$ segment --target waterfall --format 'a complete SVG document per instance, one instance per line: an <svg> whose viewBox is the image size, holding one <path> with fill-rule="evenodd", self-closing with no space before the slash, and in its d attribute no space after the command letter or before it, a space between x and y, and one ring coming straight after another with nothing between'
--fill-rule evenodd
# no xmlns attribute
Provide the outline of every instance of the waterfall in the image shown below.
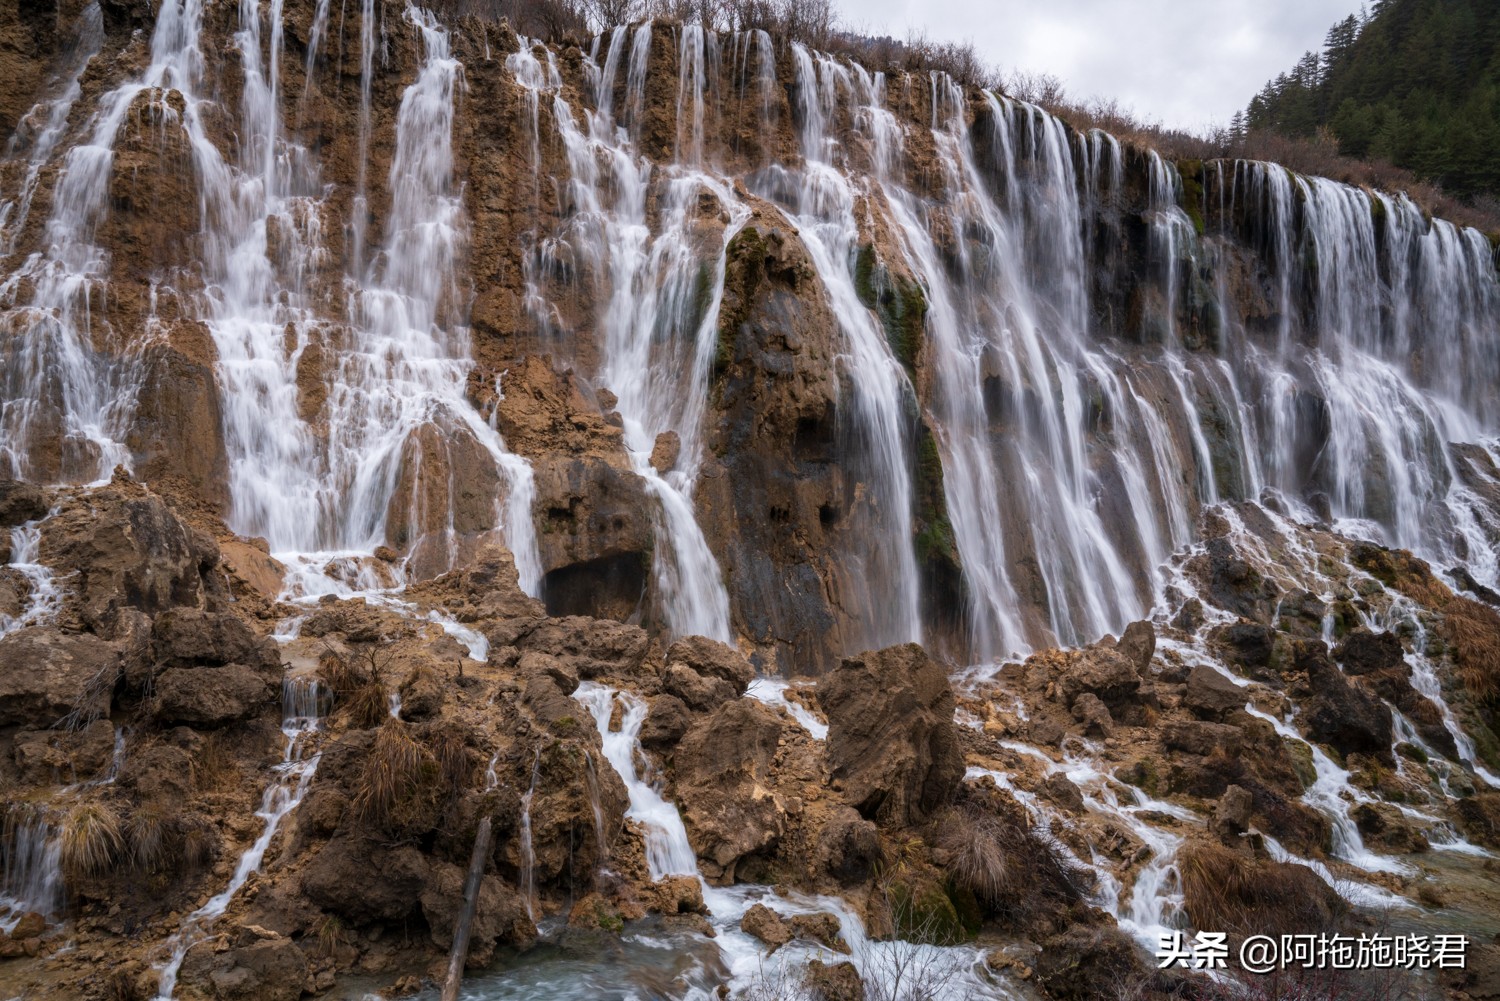
<svg viewBox="0 0 1500 1001"><path fill-rule="evenodd" d="M0 461L0 471L15 478L62 482L107 480L116 466L132 464L123 438L134 409L140 371L129 350L95 313L93 303L108 276L109 252L92 241L106 211L116 138L131 108L143 94L151 117L174 123L180 112L167 101L166 90L186 87L198 68L197 40L202 16L202 0L167 0L159 9L151 40L150 60L143 73L104 94L85 127L89 136L67 149L53 193L52 211L44 232L45 250L33 253L0 286L0 326L11 333L0 352ZM71 102L53 106L58 118L42 137L53 146L60 140ZM80 75L90 60L81 59L76 69Z"/></svg>
<svg viewBox="0 0 1500 1001"><path fill-rule="evenodd" d="M65 50L64 69L50 88L54 93L33 107L21 120L5 148L6 159L25 153L26 167L17 192L11 197L0 196L0 261L14 252L15 238L25 227L41 173L67 131L68 117L82 92L81 78L103 43L103 18L98 2L89 2L80 12L73 27L76 33Z"/></svg>
<svg viewBox="0 0 1500 1001"><path fill-rule="evenodd" d="M302 801L317 769L322 752L311 749L319 726L319 716L298 715L310 711L317 713L325 700L314 677L287 678L283 684L283 719L281 728L286 741L282 762L276 767L273 780L267 787L255 816L264 823L260 834L242 853L226 888L184 918L178 930L169 941L170 955L160 971L157 1001L171 1001L180 969L188 951L207 938L213 922L225 912L238 892L261 867L264 857L282 822Z"/></svg>
<svg viewBox="0 0 1500 1001"><path fill-rule="evenodd" d="M841 582L850 592L848 604L855 614L856 640L846 644L852 651L920 640L919 582L913 546L912 425L908 415L916 403L909 381L877 319L861 300L854 273L862 239L854 207L860 193L851 177L837 165L838 143L831 130L840 92L856 95L860 84L868 92L870 80L828 57L816 56L801 44L792 45L802 129L799 136L804 163L800 174L785 178L783 169L768 170L761 195L770 198L784 185L794 192L785 211L798 231L839 324L842 341L836 361L840 392L850 393L854 439L842 457L848 468L848 477L867 489L851 490L846 534L852 549Z"/></svg>
<svg viewBox="0 0 1500 1001"><path fill-rule="evenodd" d="M572 695L593 717L601 738L604 756L624 783L630 802L625 816L639 824L644 836L649 873L654 881L671 875L697 877L711 920L721 963L728 969L730 987L745 988L758 983L766 967L763 943L739 929L740 920L752 905L760 902L783 915L827 913L838 918L841 936L850 949L850 956L873 997L901 997L919 968L935 975L927 985L932 1001L1010 1000L1014 995L987 975L983 950L969 946L944 947L898 940L876 942L867 937L862 919L847 902L838 897L793 893L782 895L766 887L742 884L726 888L712 887L703 880L680 813L656 788L638 739L649 706L640 697L585 680ZM783 948L782 964L816 958L831 961L827 950L798 943ZM709 998L717 977L707 977L684 992L690 998ZM621 711L618 731L611 728L617 705Z"/></svg>
<svg viewBox="0 0 1500 1001"><path fill-rule="evenodd" d="M509 451L497 431L464 396L471 363L466 317L467 294L457 275L467 235L460 193L452 181L454 100L461 68L449 51L449 36L430 14L408 7L405 19L423 40L424 62L398 108L385 245L368 266L368 276L347 289L348 323L330 324L318 316L301 276L324 254L318 240L322 185L306 150L281 136L276 90L280 7L274 3L267 14L275 28L267 68L260 70L259 15L248 10L240 36L246 70L245 119L253 125L242 155L242 175L223 167L204 174L240 188L221 197L246 209L216 236L224 251L219 293L208 301L225 397L225 437L231 465L231 524L244 534L263 535L296 571L296 588L325 589L309 580L400 535L412 538L407 560L429 574L453 566L459 558L451 474L469 461L465 443L475 444L501 482L491 522L505 532L524 588L535 592L541 577L530 512L534 491L529 464ZM297 374L312 349L325 361L327 392L321 435L302 418ZM362 17L360 177L368 154L368 90L373 58L373 10ZM271 225L287 238L273 255L265 240ZM362 179L354 210L359 229L364 196ZM353 586L366 591L376 582L361 577Z"/></svg>
<svg viewBox="0 0 1500 1001"><path fill-rule="evenodd" d="M532 818L531 809L539 777L540 747L538 747L534 758L529 787L521 798L520 840L520 887L529 918L534 922L536 918L535 858L532 831Z"/></svg>
<svg viewBox="0 0 1500 1001"><path fill-rule="evenodd" d="M616 691L594 682L582 682L573 697L590 712L600 733L604 756L625 784L629 803L625 817L640 824L645 836L647 861L651 878L657 880L669 875L699 875L697 861L678 810L658 792L648 774L643 774L637 763L640 754L639 733L649 708L646 701L628 692ZM617 701L622 711L619 730L611 730L611 721Z"/></svg>
<svg viewBox="0 0 1500 1001"><path fill-rule="evenodd" d="M615 393L631 464L656 504L652 513L656 539L653 567L661 612L672 633L730 640L729 603L719 564L696 520L692 497L702 458L702 425L724 279L724 249L748 216L729 183L695 168L691 160L656 170L636 150L627 130L617 128L606 97L612 94L625 32L615 31L604 69L597 68L599 108L584 111L585 129L577 127L574 110L564 99L550 51L545 71L534 56L530 39L507 63L530 101L550 90L555 121L569 164L568 199L573 208L563 236L596 279L601 355L598 386ZM625 99L632 125L643 115L646 59L652 29L647 22L634 30ZM702 108L704 31L683 34L685 62L678 93L687 108ZM699 201L713 197L730 217L715 240L699 234ZM660 471L651 464L653 448L662 435L675 435L681 447L674 467ZM685 144L690 158L701 141L701 122L690 129ZM654 228L648 218L648 200L657 199Z"/></svg>
<svg viewBox="0 0 1500 1001"><path fill-rule="evenodd" d="M20 574L28 586L26 604L19 616L13 617L0 611L0 638L24 627L48 624L55 620L61 607L62 593L51 569L40 563L40 521L30 521L11 528L11 558L9 566Z"/></svg>
<svg viewBox="0 0 1500 1001"><path fill-rule="evenodd" d="M0 933L9 934L25 914L35 912L51 919L63 904L63 880L60 863L60 843L57 832L36 808L21 804L10 804L0 818Z"/></svg>

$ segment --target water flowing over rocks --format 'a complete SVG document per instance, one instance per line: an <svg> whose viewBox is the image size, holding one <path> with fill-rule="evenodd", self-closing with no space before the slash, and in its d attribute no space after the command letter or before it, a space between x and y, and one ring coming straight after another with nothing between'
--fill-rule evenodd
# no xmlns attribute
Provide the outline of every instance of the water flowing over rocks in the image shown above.
<svg viewBox="0 0 1500 1001"><path fill-rule="evenodd" d="M844 1001L1198 996L1210 983L1150 959L1164 931L1470 933L1471 968L1424 986L1487 996L1500 905L1492 854L1500 850L1500 285L1487 239L1423 215L1411 201L1245 161L1177 162L935 73L882 72L761 32L649 21L547 46L499 22L397 3L67 0L0 11L0 570L0 998L243 999L433 990L466 923L465 996L672 997L807 997Z"/></svg>

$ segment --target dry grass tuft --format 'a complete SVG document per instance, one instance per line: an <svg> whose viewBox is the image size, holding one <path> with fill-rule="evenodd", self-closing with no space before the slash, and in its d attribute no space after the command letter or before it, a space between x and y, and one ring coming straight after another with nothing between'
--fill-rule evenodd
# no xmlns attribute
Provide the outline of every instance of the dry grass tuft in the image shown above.
<svg viewBox="0 0 1500 1001"><path fill-rule="evenodd" d="M66 813L60 834L60 859L63 870L71 880L101 873L113 867L123 846L119 817L108 805L96 801L79 803Z"/></svg>
<svg viewBox="0 0 1500 1001"><path fill-rule="evenodd" d="M358 781L352 806L359 820L392 835L408 834L422 821L431 819L436 801L441 792L439 766L432 753L414 739L409 725L389 717L377 734Z"/></svg>
<svg viewBox="0 0 1500 1001"><path fill-rule="evenodd" d="M1500 614L1490 607L1463 597L1454 597L1445 609L1445 631L1453 652L1457 674L1470 695L1484 704L1500 703Z"/></svg>
<svg viewBox="0 0 1500 1001"><path fill-rule="evenodd" d="M356 689L344 704L350 725L357 728L366 729L377 726L390 716L390 705L389 694L384 684L376 680L365 683Z"/></svg>
<svg viewBox="0 0 1500 1001"><path fill-rule="evenodd" d="M126 839L129 845L131 862L135 867L148 872L157 869L166 861L169 851L169 837L172 827L171 813L160 803L152 801L140 805L130 817L126 827Z"/></svg>
<svg viewBox="0 0 1500 1001"><path fill-rule="evenodd" d="M372 679L347 659L332 649L327 649L319 657L317 675L324 688L333 693L336 698L342 698L352 693Z"/></svg>
<svg viewBox="0 0 1500 1001"><path fill-rule="evenodd" d="M1331 929L1346 909L1341 899L1324 885L1316 874L1302 866L1262 861L1214 842L1196 842L1182 848L1177 859L1187 913L1195 927L1244 934L1314 933Z"/></svg>
<svg viewBox="0 0 1500 1001"><path fill-rule="evenodd" d="M350 935L342 920L336 915L325 919L318 931L318 955L324 958L331 958L341 949L349 944Z"/></svg>
<svg viewBox="0 0 1500 1001"><path fill-rule="evenodd" d="M949 854L948 875L956 885L970 891L986 910L1016 920L1023 920L1048 904L1069 903L1079 899L1090 875L1077 869L1048 834L1015 824L972 805L949 810L940 823L936 846Z"/></svg>
<svg viewBox="0 0 1500 1001"><path fill-rule="evenodd" d="M205 817L196 814L178 818L176 823L177 835L181 842L181 852L182 864L189 870L202 869L212 864L218 856L220 843L218 832L212 823Z"/></svg>
<svg viewBox="0 0 1500 1001"><path fill-rule="evenodd" d="M443 786L450 795L460 795L471 786L477 763L468 746L464 728L456 724L447 724L435 728L431 733L428 743L439 770Z"/></svg>

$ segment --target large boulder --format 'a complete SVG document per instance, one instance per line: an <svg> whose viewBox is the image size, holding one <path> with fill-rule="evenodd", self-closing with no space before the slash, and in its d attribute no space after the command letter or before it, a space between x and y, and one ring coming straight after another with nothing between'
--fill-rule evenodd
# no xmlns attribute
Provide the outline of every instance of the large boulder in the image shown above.
<svg viewBox="0 0 1500 1001"><path fill-rule="evenodd" d="M493 875L485 875L481 881L466 958L466 965L471 968L487 966L491 962L497 944L501 942L529 945L537 938L535 928L527 914L525 904L510 885ZM452 950L454 932L464 907L465 871L457 865L433 860L428 878L420 896L421 911L427 922L433 944L445 951Z"/></svg>
<svg viewBox="0 0 1500 1001"><path fill-rule="evenodd" d="M651 748L661 748L676 744L692 725L692 717L683 701L671 694L662 694L649 699L649 710L640 732L639 739L642 745Z"/></svg>
<svg viewBox="0 0 1500 1001"><path fill-rule="evenodd" d="M827 754L834 786L841 788L844 799L865 817L900 826L923 821L952 799L963 777L964 761L953 717L956 703L945 671L919 645L905 644L843 660L839 667L819 680L817 695L828 720Z"/></svg>
<svg viewBox="0 0 1500 1001"><path fill-rule="evenodd" d="M77 711L81 717L96 717L108 712L113 691L121 670L121 658L115 646L91 634L67 634L40 627L19 630L0 640L0 725L21 724L48 726Z"/></svg>
<svg viewBox="0 0 1500 1001"><path fill-rule="evenodd" d="M309 972L308 958L293 940L258 926L248 926L238 931L235 947L221 952L213 941L205 942L189 951L180 973L179 994L186 1001L294 1001L301 997Z"/></svg>
<svg viewBox="0 0 1500 1001"><path fill-rule="evenodd" d="M1310 738L1330 746L1343 754L1362 753L1371 755L1389 766L1394 764L1392 756L1392 716L1390 710L1381 700L1352 684L1333 663L1324 644L1318 641L1308 641L1298 645L1295 652L1295 662L1298 669L1306 672L1308 684L1313 694L1300 718Z"/></svg>
<svg viewBox="0 0 1500 1001"><path fill-rule="evenodd" d="M723 679L701 675L685 664L671 662L664 672L661 680L662 690L669 695L675 697L694 711L706 712L737 698L733 686Z"/></svg>
<svg viewBox="0 0 1500 1001"><path fill-rule="evenodd" d="M1359 627L1349 632L1334 650L1334 656L1342 666L1345 672L1352 675L1366 675L1401 668L1404 664L1404 651L1399 639L1391 632L1374 632L1364 627Z"/></svg>
<svg viewBox="0 0 1500 1001"><path fill-rule="evenodd" d="M1211 667L1199 664L1189 671L1182 700L1183 704L1201 718L1213 720L1221 718L1234 710L1243 708L1248 700L1247 691Z"/></svg>
<svg viewBox="0 0 1500 1001"><path fill-rule="evenodd" d="M639 673L650 645L648 634L641 627L615 622L574 616L544 620L518 639L515 644L523 651L533 651L548 654L561 661L581 679L594 679L602 676L633 677Z"/></svg>
<svg viewBox="0 0 1500 1001"><path fill-rule="evenodd" d="M864 818L852 807L840 807L831 812L818 834L814 847L813 860L816 871L847 885L858 885L866 882L876 873L884 858L879 831L874 823Z"/></svg>
<svg viewBox="0 0 1500 1001"><path fill-rule="evenodd" d="M17 766L24 780L37 783L71 783L97 778L106 772L113 757L115 738L115 729L107 720L99 719L79 730L58 729L22 730L14 736L14 754Z"/></svg>
<svg viewBox="0 0 1500 1001"><path fill-rule="evenodd" d="M159 664L166 666L184 666L240 664L254 668L279 669L280 659L275 640L257 635L246 623L233 615L209 612L197 608L181 607L167 610L156 617L152 630L153 649Z"/></svg>
<svg viewBox="0 0 1500 1001"><path fill-rule="evenodd" d="M786 812L779 796L773 789L771 770L783 729L782 716L755 700L739 699L729 702L690 729L679 742L672 761L675 778L675 796L682 809L684 825L706 876L713 879L733 880L735 865L744 857L772 850L786 829Z"/></svg>
<svg viewBox="0 0 1500 1001"><path fill-rule="evenodd" d="M676 664L684 665L703 677L722 680L732 687L734 698L743 695L754 677L754 669L746 658L732 647L704 636L689 636L678 640L667 650L666 661L669 667Z"/></svg>
<svg viewBox="0 0 1500 1001"><path fill-rule="evenodd" d="M12 480L0 480L0 528L7 528L41 518L47 513L47 505L41 488L34 484Z"/></svg>
<svg viewBox="0 0 1500 1001"><path fill-rule="evenodd" d="M157 716L159 721L213 727L248 718L274 703L275 692L262 673L243 665L231 664L221 667L169 668L156 678Z"/></svg>
<svg viewBox="0 0 1500 1001"><path fill-rule="evenodd" d="M389 850L356 833L331 839L311 860L302 874L302 887L307 900L356 926L382 922L389 923L403 921L416 910L429 879L431 863L416 847L407 846Z"/></svg>
<svg viewBox="0 0 1500 1001"><path fill-rule="evenodd" d="M118 479L106 487L84 494L65 504L59 513L42 524L41 561L69 578L70 606L86 626L108 629L118 608L135 608L152 615L176 606L199 606L213 583L210 572L218 562L218 548L211 537L184 524L160 497L135 484Z"/></svg>

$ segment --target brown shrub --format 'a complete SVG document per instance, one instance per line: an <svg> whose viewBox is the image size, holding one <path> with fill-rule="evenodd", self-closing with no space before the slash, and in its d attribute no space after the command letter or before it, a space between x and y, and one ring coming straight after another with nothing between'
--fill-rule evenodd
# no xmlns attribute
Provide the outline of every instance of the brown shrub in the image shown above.
<svg viewBox="0 0 1500 1001"><path fill-rule="evenodd" d="M448 723L436 727L430 734L428 744L437 765L443 786L449 795L460 795L470 787L477 764L469 748L465 729L460 724Z"/></svg>
<svg viewBox="0 0 1500 1001"><path fill-rule="evenodd" d="M1194 927L1243 934L1309 933L1331 929L1346 909L1341 899L1310 868L1255 858L1213 842L1192 842L1180 851L1177 864L1182 884L1185 907Z"/></svg>
<svg viewBox="0 0 1500 1001"><path fill-rule="evenodd" d="M66 814L60 834L60 861L63 871L73 880L107 871L113 867L123 846L119 818L112 808L101 802L84 802L76 805Z"/></svg>
<svg viewBox="0 0 1500 1001"><path fill-rule="evenodd" d="M324 651L319 658L317 674L322 686L337 698L349 695L371 679L355 665L336 651L330 649Z"/></svg>
<svg viewBox="0 0 1500 1001"><path fill-rule="evenodd" d="M1089 884L1090 874L1073 865L1051 836L1025 826L1012 823L972 804L948 810L939 825L936 846L948 854L947 874L955 885L970 892L988 912L1013 920L1025 920L1041 910L1078 900Z"/></svg>
<svg viewBox="0 0 1500 1001"><path fill-rule="evenodd" d="M152 801L139 805L131 815L126 826L126 831L132 864L143 871L156 871L166 859L170 847L171 819L170 811L158 802Z"/></svg>
<svg viewBox="0 0 1500 1001"><path fill-rule="evenodd" d="M380 725L381 721L390 717L390 703L389 694L384 684L377 680L369 681L355 689L345 702L344 707L350 726L361 729L366 729Z"/></svg>
<svg viewBox="0 0 1500 1001"><path fill-rule="evenodd" d="M389 717L377 734L357 783L352 803L355 814L361 821L388 834L400 837L411 833L425 821L430 821L441 790L439 783L440 769L432 753L414 739L409 724Z"/></svg>
<svg viewBox="0 0 1500 1001"><path fill-rule="evenodd" d="M1490 607L1463 597L1454 597L1444 609L1444 630L1453 653L1457 674L1469 694L1482 703L1491 705L1500 702L1500 614Z"/></svg>

